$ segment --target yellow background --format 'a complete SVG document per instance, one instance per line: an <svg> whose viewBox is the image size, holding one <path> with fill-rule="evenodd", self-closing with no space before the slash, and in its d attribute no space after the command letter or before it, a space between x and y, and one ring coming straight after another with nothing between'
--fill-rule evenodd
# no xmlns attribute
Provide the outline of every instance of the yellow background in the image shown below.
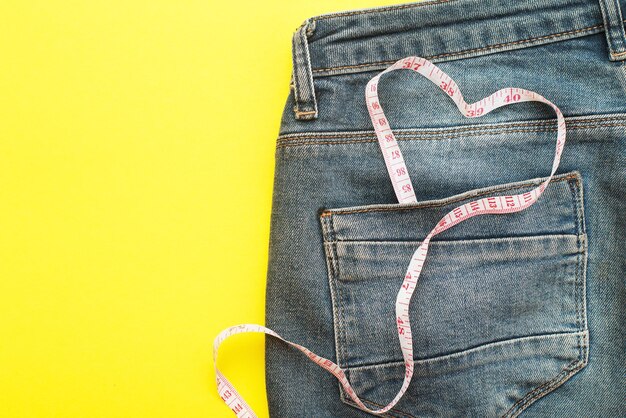
<svg viewBox="0 0 626 418"><path fill-rule="evenodd" d="M274 163L274 149L282 110L289 91L292 32L308 17L327 12L394 4L389 0L257 1L173 0L43 1L2 0L0 12L0 417L234 417L216 394L212 361L212 339L225 327L244 322L263 323L265 282ZM256 334L233 337L223 345L219 365L261 417L267 416L263 369L263 336Z"/></svg>

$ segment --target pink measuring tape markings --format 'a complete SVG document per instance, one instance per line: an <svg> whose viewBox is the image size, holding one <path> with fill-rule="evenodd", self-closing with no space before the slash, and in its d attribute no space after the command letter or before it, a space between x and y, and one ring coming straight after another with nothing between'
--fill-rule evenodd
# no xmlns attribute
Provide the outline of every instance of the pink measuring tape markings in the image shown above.
<svg viewBox="0 0 626 418"><path fill-rule="evenodd" d="M214 340L214 362L219 395L239 418L257 417L252 410L217 368L217 357L220 344L231 335L247 332L261 332L279 339L301 351L313 361L336 377L352 400L363 410L372 414L382 414L393 408L406 392L414 372L413 345L409 313L409 305L424 263L432 237L474 216L488 214L503 214L521 211L535 203L548 185L558 167L565 142L565 120L559 108L551 102L535 92L519 88L504 88L475 103L467 104L455 82L432 62L420 57L408 57L398 61L377 75L368 82L365 93L367 106L395 193L399 203L412 203L417 201L414 189L400 149L379 101L378 94L378 84L381 76L390 71L406 69L419 73L441 88L456 104L460 112L467 118L480 117L500 107L519 102L530 101L542 102L553 108L557 116L558 129L555 153L550 176L534 190L520 194L481 198L458 206L443 216L421 243L412 257L397 295L395 305L397 332L405 364L404 381L396 396L383 408L373 410L364 405L352 388L342 368L330 360L319 356L302 346L284 339L274 331L260 325L246 324L231 327L221 332Z"/></svg>

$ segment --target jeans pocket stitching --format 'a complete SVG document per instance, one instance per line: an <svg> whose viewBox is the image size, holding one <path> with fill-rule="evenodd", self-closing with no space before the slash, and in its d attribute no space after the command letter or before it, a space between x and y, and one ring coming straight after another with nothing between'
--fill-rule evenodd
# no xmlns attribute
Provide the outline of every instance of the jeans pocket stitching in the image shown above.
<svg viewBox="0 0 626 418"><path fill-rule="evenodd" d="M453 356L461 356L466 353L475 352L479 352L485 349L489 349L495 345L511 343L528 338L534 339L547 337L550 338L557 338L564 337L576 334L576 349L578 353L575 359L566 365L557 375L552 378L547 380L540 385L532 389L517 400L500 418L514 418L518 416L535 402L561 386L570 378L587 365L588 361L588 352L589 348L588 339L588 330L579 330L573 332L547 335L543 336L530 336L507 340L494 343L490 343L461 352L434 358L419 360L430 362ZM418 417L392 407L393 414L388 412L379 416L395 418L396 417L416 418ZM341 401L357 408L358 406L350 398L346 397L344 391L340 391L340 397ZM384 406L360 395L362 401L381 408ZM376 367L380 365L368 365L366 366L357 366L348 368L348 373L354 369ZM381 364L383 367L388 364Z"/></svg>
<svg viewBox="0 0 626 418"><path fill-rule="evenodd" d="M326 256L331 300L333 315L333 323L335 341L336 359L337 364L341 364L341 359L344 358L343 351L345 344L340 344L341 320L341 312L338 312L338 307L337 303L338 295L338 290L335 284L338 273L338 267L336 247L336 241L331 217L319 217L321 222L325 252Z"/></svg>
<svg viewBox="0 0 626 418"><path fill-rule="evenodd" d="M578 343L579 355L577 359L572 362L566 367L557 376L541 385L528 392L525 396L520 398L501 418L514 418L518 416L536 401L550 393L559 387L580 370L588 364L588 330L584 334L578 337Z"/></svg>
<svg viewBox="0 0 626 418"><path fill-rule="evenodd" d="M588 332L586 324L586 307L585 294L587 243L585 227L582 182L579 172L564 173L552 181L567 181L572 201L572 212L574 216L576 241L578 250L576 256L574 278L574 298L575 320L577 332L584 331L584 336L579 336L577 342L578 354L577 358L564 367L554 378L547 380L531 390L517 400L502 416L509 418L517 416L539 399L558 388L577 372L586 366L588 359ZM330 286L333 310L337 363L341 366L346 364L348 358L347 353L347 343L346 324L344 320L346 313L346 307L335 281L339 279L339 268L336 233L333 221L335 210L321 209L318 214L323 227L323 232L328 263ZM417 418L407 412L394 408L379 416L409 418ZM358 407L352 400L346 397L339 383L339 393L341 401L354 407ZM378 407L384 406L366 398L360 397L362 401ZM497 192L510 189L509 187L503 189L494 186L488 192ZM529 181L516 186L512 188L526 187L533 183ZM344 213L340 208L338 214Z"/></svg>
<svg viewBox="0 0 626 418"><path fill-rule="evenodd" d="M578 359L569 364L562 372L550 380L528 392L525 396L520 399L504 414L502 418L512 418L516 417L538 400L555 390L563 384L571 377L587 365L589 348L586 312L586 281L587 259L587 239L584 214L584 195L581 177L577 177L574 182L570 182L569 186L572 193L573 211L576 216L576 230L578 250L576 263L575 282L576 324L578 329L587 332L578 339L579 355Z"/></svg>
<svg viewBox="0 0 626 418"><path fill-rule="evenodd" d="M387 212L408 211L434 207L442 207L454 203L460 202L478 197L485 196L490 194L526 188L539 184L544 178L538 178L521 182L514 185L505 186L499 185L490 186L478 192L474 193L467 192L460 195L442 199L435 201L401 204L387 205L383 207L378 206L374 208L370 207L357 207L330 209L324 209L319 216L324 217L331 217L336 214L341 215L360 213L377 212ZM550 180L550 184L564 181L568 181L571 187L569 180L574 180L578 185L579 179L579 172L572 172L556 175ZM578 213L575 207L574 212ZM579 219L577 213L577 220Z"/></svg>

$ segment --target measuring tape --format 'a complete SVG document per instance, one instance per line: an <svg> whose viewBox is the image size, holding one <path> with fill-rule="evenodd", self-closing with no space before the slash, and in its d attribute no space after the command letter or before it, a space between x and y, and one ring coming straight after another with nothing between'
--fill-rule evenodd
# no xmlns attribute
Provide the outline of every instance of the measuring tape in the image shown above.
<svg viewBox="0 0 626 418"><path fill-rule="evenodd" d="M402 69L412 70L427 78L442 89L456 104L459 110L465 117L472 118L484 116L493 110L510 104L528 101L542 102L553 108L557 116L558 129L555 154L550 175L546 180L533 190L520 194L481 198L456 207L444 216L424 239L413 255L396 298L395 307L397 331L405 365L404 381L396 396L383 408L373 410L364 405L350 385L344 370L332 361L315 354L305 347L285 339L272 330L256 324L244 324L231 327L223 331L215 338L213 355L218 391L220 396L239 418L252 418L257 416L217 368L217 357L220 344L231 335L247 332L261 332L279 339L304 353L314 362L334 375L339 381L350 398L363 410L372 414L382 414L393 408L405 393L412 379L414 368L412 335L409 314L409 305L424 263L432 237L470 218L478 215L511 213L523 210L535 203L548 185L558 167L565 142L565 120L559 108L551 102L535 92L518 88L504 88L473 104L467 104L455 82L445 73L431 62L423 58L414 56L401 59L377 75L368 82L365 93L367 107L397 199L401 203L417 203L415 191L401 152L378 98L378 84L382 75L391 71Z"/></svg>

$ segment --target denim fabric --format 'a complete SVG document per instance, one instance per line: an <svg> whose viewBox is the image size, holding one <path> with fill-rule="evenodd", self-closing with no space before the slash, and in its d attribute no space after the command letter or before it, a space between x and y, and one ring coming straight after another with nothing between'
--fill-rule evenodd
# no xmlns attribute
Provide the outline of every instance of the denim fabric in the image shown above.
<svg viewBox="0 0 626 418"><path fill-rule="evenodd" d="M626 40L622 0L433 0L424 2L322 15L308 19L294 32L292 88L286 102L276 147L266 306L266 326L344 367L357 394L372 408L387 405L401 386L404 368L394 322L394 300L412 254L440 218L451 209L477 196L495 196L530 190L550 173L557 131L554 111L542 103L526 102L496 110L479 119L465 119L435 84L411 71L392 71L381 78L378 95L398 140L415 187L418 203L398 204L365 106L364 87L370 79L401 57L416 55L429 59L454 79L469 104L503 87L519 87L537 92L558 106L566 117L567 138L559 170L537 203L519 213L476 217L434 237L411 306L416 373L404 397L385 417L476 417L525 416L626 417ZM270 338L266 339L266 383L271 417L371 417L356 407L334 377L288 346Z"/></svg>

